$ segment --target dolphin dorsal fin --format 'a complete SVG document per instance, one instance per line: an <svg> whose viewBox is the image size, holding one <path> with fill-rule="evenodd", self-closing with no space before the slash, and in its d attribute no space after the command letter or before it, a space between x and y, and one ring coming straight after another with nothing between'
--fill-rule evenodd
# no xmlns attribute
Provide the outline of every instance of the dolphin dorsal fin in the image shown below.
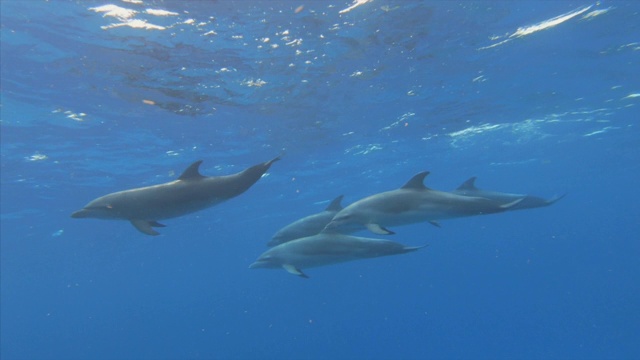
<svg viewBox="0 0 640 360"><path fill-rule="evenodd" d="M475 176L470 178L460 185L456 190L477 190L475 183L476 178Z"/></svg>
<svg viewBox="0 0 640 360"><path fill-rule="evenodd" d="M190 165L181 175L178 179L181 180L195 180L200 179L205 177L199 173L199 168L203 160L199 160Z"/></svg>
<svg viewBox="0 0 640 360"><path fill-rule="evenodd" d="M424 180L430 173L426 171L417 174L410 179L406 184L401 187L401 189L412 189L423 190L428 189L424 184Z"/></svg>
<svg viewBox="0 0 640 360"><path fill-rule="evenodd" d="M341 202L343 198L344 195L341 195L337 197L326 207L325 211L338 211L343 209Z"/></svg>

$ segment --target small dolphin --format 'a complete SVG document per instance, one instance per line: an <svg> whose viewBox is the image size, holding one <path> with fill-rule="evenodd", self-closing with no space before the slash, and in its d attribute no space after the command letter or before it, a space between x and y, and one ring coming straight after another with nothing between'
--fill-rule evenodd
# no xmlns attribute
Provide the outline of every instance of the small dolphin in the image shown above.
<svg viewBox="0 0 640 360"><path fill-rule="evenodd" d="M520 199L506 204L480 197L465 196L429 189L423 183L424 179L430 172L421 172L410 179L405 185L398 189L373 195L355 202L337 213L324 230L328 231L353 232L365 227L374 233L386 235L395 233L385 228L387 226L397 226L426 221L438 226L436 220L503 212L518 203Z"/></svg>
<svg viewBox="0 0 640 360"><path fill-rule="evenodd" d="M159 235L152 227L165 227L156 221L159 220L177 217L211 207L243 193L259 180L264 173L269 169L272 163L281 158L277 157L269 161L253 166L235 174L215 177L207 177L200 174L198 169L203 160L197 161L188 167L177 180L162 184L116 192L98 198L90 202L82 209L73 213L70 217L77 218L120 219L130 221L133 226L144 234L153 235Z"/></svg>
<svg viewBox="0 0 640 360"><path fill-rule="evenodd" d="M401 254L414 251L422 247L409 247L393 241L358 237L329 232L322 232L315 235L294 240L278 245L266 251L252 264L249 268L283 268L290 273L305 278L309 277L301 271L303 269L362 259Z"/></svg>
<svg viewBox="0 0 640 360"><path fill-rule="evenodd" d="M523 194L516 194L497 192L479 189L475 185L476 177L472 177L467 180L455 190L452 192L459 195L481 197L500 202L501 203L508 203L518 199L522 200L512 206L507 210L517 210L541 207L549 206L561 199L566 195L566 193L559 196L555 196L549 199Z"/></svg>
<svg viewBox="0 0 640 360"><path fill-rule="evenodd" d="M344 195L340 195L331 202L324 211L319 213L302 218L284 227L275 233L270 242L268 242L267 246L275 246L292 240L317 234L331 221L337 212L343 209L341 202Z"/></svg>

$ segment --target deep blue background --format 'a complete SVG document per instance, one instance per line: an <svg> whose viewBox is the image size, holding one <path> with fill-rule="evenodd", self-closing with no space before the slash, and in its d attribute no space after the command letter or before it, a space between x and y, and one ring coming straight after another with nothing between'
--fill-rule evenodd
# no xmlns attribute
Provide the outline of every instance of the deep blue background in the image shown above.
<svg viewBox="0 0 640 360"><path fill-rule="evenodd" d="M0 354L3 359L119 359L124 358L171 359L523 358L628 359L640 357L640 189L640 133L638 129L640 8L637 2L430 2L372 1L340 15L349 2L255 2L163 1L113 4L139 11L136 17L167 29L100 28L121 21L91 10L103 1L2 1L1 238L1 311ZM566 198L551 207L444 221L440 230L426 223L398 228L392 239L411 245L430 245L419 252L307 270L309 281L279 271L247 269L276 230L299 217L321 211L334 196L345 194L345 204L374 193L397 188L417 172L430 170L427 186L449 191L474 174L480 188L545 196L569 192ZM92 199L108 192L171 181L194 160L203 159L202 173L209 175L229 174L282 153L284 157L248 192L219 206L167 222L160 237L144 236L126 222L70 219L69 215ZM558 25L490 48L522 28L592 5L591 9ZM147 8L169 10L179 15L160 17L142 13ZM582 17L593 11L605 10L597 16Z"/></svg>

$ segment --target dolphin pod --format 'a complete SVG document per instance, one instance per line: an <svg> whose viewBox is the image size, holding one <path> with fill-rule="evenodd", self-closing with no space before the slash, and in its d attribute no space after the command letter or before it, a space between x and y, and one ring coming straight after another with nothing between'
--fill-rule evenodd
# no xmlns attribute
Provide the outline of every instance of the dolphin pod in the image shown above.
<svg viewBox="0 0 640 360"><path fill-rule="evenodd" d="M548 206L563 198L565 194L546 199L530 195L505 193L480 189L475 186L475 177L470 178L453 191L447 192L430 189L423 184L430 172L422 172L415 175L402 187L363 198L343 208L341 204L343 196L338 196L321 212L304 217L278 230L267 244L270 248L259 256L249 268L281 268L299 277L308 278L303 269L356 260L408 253L417 250L424 246L408 246L389 240L358 237L348 234L365 229L377 234L388 235L395 233L387 228L422 222L427 222L439 226L438 220L489 214ZM93 200L83 208L71 214L73 218L88 218L128 220L139 231L148 235L159 235L153 227L165 227L158 220L173 218L208 208L244 193L261 178L274 162L281 158L277 157L269 161L255 165L235 174L215 177L207 177L200 174L199 167L202 161L198 161L189 166L177 180L162 184L111 193Z"/></svg>
<svg viewBox="0 0 640 360"><path fill-rule="evenodd" d="M451 193L426 188L424 180L430 172L422 172L415 175L401 188L369 196L341 209L339 205L342 196L335 199L323 212L305 217L286 226L278 231L267 245L272 247L259 256L249 268L282 268L290 273L305 278L309 278L301 269L323 266L343 262L382 256L401 254L417 250L422 247L410 247L391 241L351 236L346 234L360 230L367 229L378 234L394 234L384 226L397 226L420 222L427 222L439 226L436 220L496 213L551 205L565 196L554 197L548 200L530 195L503 193L481 190L474 186L475 178L471 178Z"/></svg>
<svg viewBox="0 0 640 360"><path fill-rule="evenodd" d="M93 200L82 209L71 214L72 218L87 218L128 220L139 231L148 235L156 235L160 234L152 227L165 227L158 220L178 217L211 207L243 193L259 180L272 164L281 158L277 157L269 161L255 165L235 174L223 176L207 177L200 174L199 169L202 161L197 161L188 167L177 180L162 184L111 193Z"/></svg>

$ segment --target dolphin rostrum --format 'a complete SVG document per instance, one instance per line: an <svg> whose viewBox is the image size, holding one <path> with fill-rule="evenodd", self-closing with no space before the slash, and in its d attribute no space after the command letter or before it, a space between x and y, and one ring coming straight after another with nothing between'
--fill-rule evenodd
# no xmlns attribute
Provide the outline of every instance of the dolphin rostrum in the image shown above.
<svg viewBox="0 0 640 360"><path fill-rule="evenodd" d="M385 235L394 233L385 227L404 225L420 222L430 222L438 227L436 220L503 212L522 200L518 199L506 204L480 197L463 196L456 194L429 189L423 183L429 172L421 172L410 179L405 185L398 189L373 195L360 200L339 211L325 229L328 231L353 232L366 227L372 232Z"/></svg>
<svg viewBox="0 0 640 360"><path fill-rule="evenodd" d="M173 218L208 208L243 193L259 180L262 176L279 157L269 161L255 165L235 174L223 176L215 176L207 177L200 174L199 169L202 160L197 161L188 167L177 180L162 184L116 192L98 198L90 202L82 209L73 213L72 218L120 219L130 221L133 226L143 233L150 235L159 235L152 227L164 227L158 220Z"/></svg>
<svg viewBox="0 0 640 360"><path fill-rule="evenodd" d="M322 231L327 224L331 221L336 213L342 209L341 201L344 195L340 195L331 202L324 211L300 219L288 225L277 231L267 245L270 246L274 246L293 240L304 237L315 235Z"/></svg>
<svg viewBox="0 0 640 360"><path fill-rule="evenodd" d="M271 248L258 257L256 261L250 265L250 268L282 268L290 273L305 278L309 277L301 271L303 269L362 259L401 254L414 251L422 247L411 247L389 240L364 238L324 231L315 235L290 241Z"/></svg>
<svg viewBox="0 0 640 360"><path fill-rule="evenodd" d="M515 194L498 192L479 189L475 185L476 177L472 177L467 180L455 190L452 192L459 195L481 197L497 201L503 203L508 203L518 199L523 199L512 206L507 210L517 210L549 206L563 198L567 194L564 194L547 199L524 194Z"/></svg>

